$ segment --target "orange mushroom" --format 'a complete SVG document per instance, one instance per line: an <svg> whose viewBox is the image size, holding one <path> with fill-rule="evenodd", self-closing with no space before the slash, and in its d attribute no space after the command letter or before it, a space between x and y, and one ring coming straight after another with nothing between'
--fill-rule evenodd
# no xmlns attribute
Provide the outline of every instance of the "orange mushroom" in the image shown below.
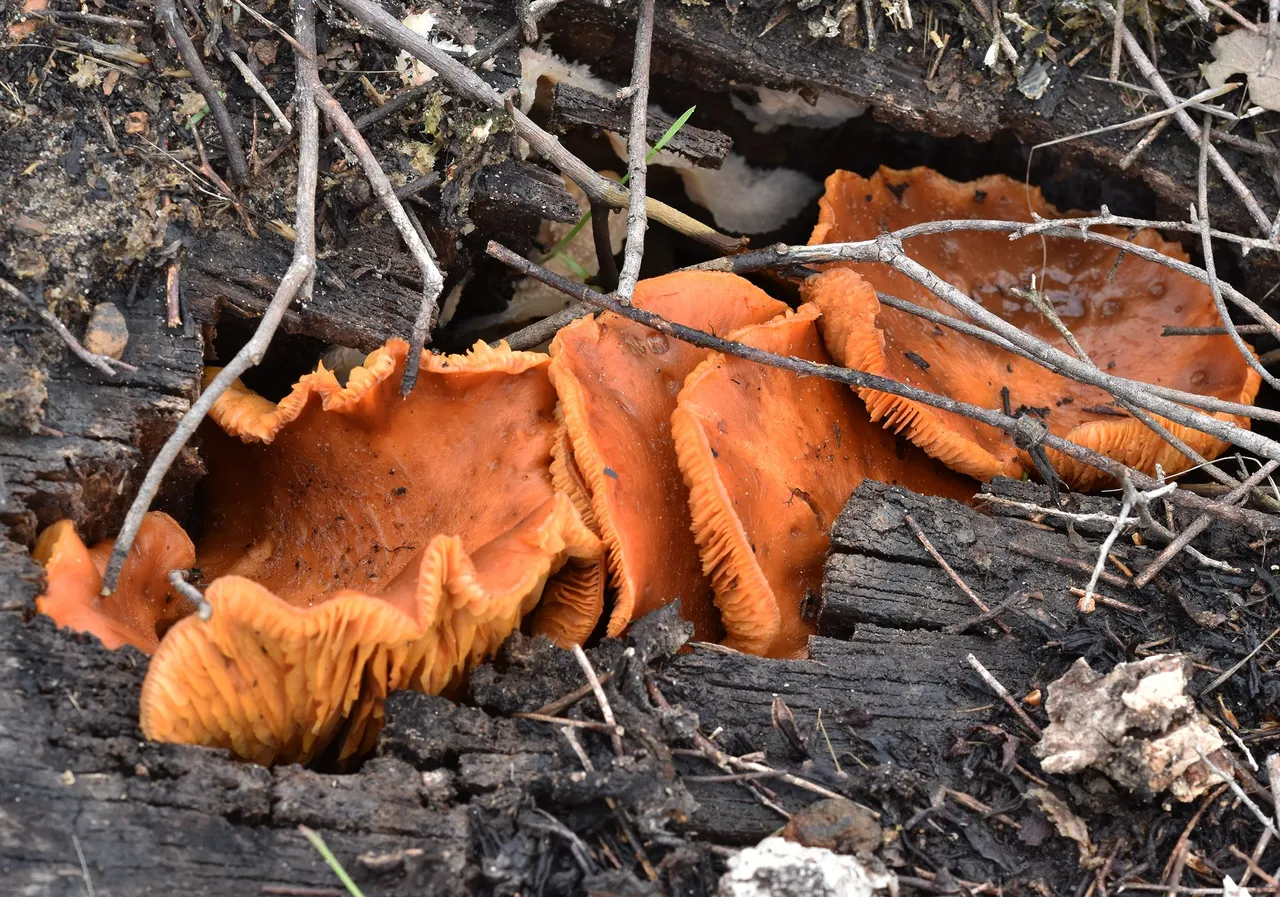
<svg viewBox="0 0 1280 897"><path fill-rule="evenodd" d="M1226 336L1180 337L1156 342L1162 325L1209 326L1221 324L1208 287L1167 268L1096 243L1060 238L1010 240L1004 233L961 231L905 240L908 255L1023 330L1068 352L1065 341L1022 292L1037 286L1097 366L1115 375L1248 404L1256 397L1261 380ZM1109 393L1075 382L989 344L880 304L876 290L954 315L954 310L914 281L880 263L850 264L860 276L834 270L807 281L803 295L823 308L822 331L830 352L842 364L983 407L1035 414L1056 434L1153 475L1159 464L1167 474L1186 470L1192 462L1113 402ZM869 179L844 171L829 176L811 244L871 239L883 232L930 220L973 218L1031 221L1033 212L1046 219L1063 216L1035 189L1000 175L960 184L924 167L902 172L883 168ZM1033 469L1031 461L1003 431L909 400L862 388L872 418L901 433L952 468L985 480L999 474L1018 477ZM1051 450L1050 458L1062 480L1081 490L1107 481L1101 472ZM1216 458L1228 445L1202 433L1156 418L1203 456ZM1140 230L1131 241L1185 261L1187 257L1179 244L1163 240L1154 230ZM1218 413L1221 418L1248 427L1246 418ZM1127 232L1113 227L1102 231L1128 237Z"/></svg>
<svg viewBox="0 0 1280 897"><path fill-rule="evenodd" d="M381 726L384 699L392 690L410 688L437 694L456 682L466 670L492 653L537 601L549 576L565 566L594 567L603 549L597 537L584 526L567 496L555 494L509 531L469 551L457 535L436 535L378 595L344 589L310 606L297 607L252 580L230 575L215 580L205 594L213 610L206 621L192 615L171 628L152 660L142 691L141 727L151 740L223 747L257 763L307 762L324 753L339 762L371 749Z"/></svg>
<svg viewBox="0 0 1280 897"><path fill-rule="evenodd" d="M570 449L553 470L559 490L589 499L595 522L607 548L609 572L617 593L607 632L616 637L631 620L678 598L699 639L717 639L721 628L692 536L687 494L670 434L670 417L684 379L708 353L613 314L582 319L563 329L552 343L550 375L557 391ZM771 317L786 307L738 276L704 272L679 272L639 283L632 303L675 322L721 334Z"/></svg>
<svg viewBox="0 0 1280 897"><path fill-rule="evenodd" d="M569 580L559 576L551 583L538 606L529 618L529 632L534 635L544 635L561 647L584 644L595 629L603 613L607 578L606 562L604 556L591 568L582 568L579 575ZM569 497L585 525L594 532L598 532L586 485L572 455L567 429L562 425L558 430L552 449L551 473L558 490Z"/></svg>
<svg viewBox="0 0 1280 897"><path fill-rule="evenodd" d="M38 539L33 557L44 565L48 587L36 600L37 610L53 618L59 626L96 635L109 650L129 644L148 654L155 650L166 628L191 609L181 597L173 593L167 577L172 569L186 570L194 564L195 549L185 531L167 513L151 512L145 515L113 594L101 597L102 576L115 540L100 541L92 548L85 547L71 520L61 520L47 528Z"/></svg>
<svg viewBox="0 0 1280 897"><path fill-rule="evenodd" d="M153 661L143 692L142 724L149 738L221 746L261 763L311 760L326 750L339 762L368 749L380 728L383 699L392 688L445 689L517 628L545 591L558 605L571 605L595 589L602 545L580 519L571 499L554 491L550 471L556 397L548 378L548 356L477 344L466 356L424 356L418 384L404 400L397 390L408 347L394 340L353 369L344 387L323 364L276 404L237 384L216 401L210 416L227 433L206 433L205 521L198 555L213 611L210 621L190 618L172 628Z"/></svg>
<svg viewBox="0 0 1280 897"><path fill-rule="evenodd" d="M205 579L232 574L250 578L292 604L314 603L342 588L379 593L430 539L439 534L457 535L469 552L509 531L555 494L549 470L557 399L547 375L548 356L477 343L467 355L424 355L419 384L401 400L397 380L408 351L407 343L394 339L353 370L344 388L324 366L300 379L288 396L275 404L239 385L220 396L209 415L227 434L207 427L203 446L210 471L201 488L206 504L198 555Z"/></svg>
<svg viewBox="0 0 1280 897"><path fill-rule="evenodd" d="M864 407L844 385L714 353L689 374L671 422L680 467L689 489L694 532L704 570L711 578L727 636L724 643L743 651L783 658L806 657L808 637L815 632L809 601L820 589L830 527L855 488L866 478L905 485L915 491L966 500L973 496L973 482L948 470L871 422ZM817 305L807 304L772 320L737 331L729 338L777 354L830 364L815 324L820 315Z"/></svg>

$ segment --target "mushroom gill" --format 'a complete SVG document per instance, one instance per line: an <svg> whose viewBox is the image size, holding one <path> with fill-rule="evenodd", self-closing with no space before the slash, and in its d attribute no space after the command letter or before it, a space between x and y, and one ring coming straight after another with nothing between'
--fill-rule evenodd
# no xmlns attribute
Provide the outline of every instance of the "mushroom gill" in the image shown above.
<svg viewBox="0 0 1280 897"><path fill-rule="evenodd" d="M1060 238L1010 240L1000 232L960 231L910 238L903 244L908 255L1022 330L1069 352L1064 340L1023 292L1037 286L1097 366L1115 375L1248 404L1255 399L1261 380L1226 336L1159 338L1162 325L1204 326L1221 325L1209 288L1187 276L1098 243ZM1105 391L1080 384L987 343L880 304L876 290L954 315L954 310L921 285L881 263L841 265L806 282L802 295L822 308L821 330L830 352L841 364L991 409L1036 415L1050 431L1152 475L1159 464L1167 474L1186 470L1192 462L1124 410ZM978 218L1025 221L1063 216L1034 189L1000 175L960 184L924 167L901 172L882 167L871 179L841 171L829 176L810 244L873 239L882 232L932 220ZM985 480L999 474L1019 477L1034 467L1004 432L961 416L873 390L861 389L871 415L955 469ZM1101 472L1053 451L1049 453L1057 473L1074 488L1093 488L1108 480ZM1203 456L1215 458L1228 446L1203 433L1156 418ZM1139 230L1131 241L1181 260L1188 258L1179 244L1163 240L1154 230ZM1248 419L1218 413L1221 418L1248 427ZM1103 227L1104 232L1128 237L1128 231Z"/></svg>
<svg viewBox="0 0 1280 897"><path fill-rule="evenodd" d="M583 524L569 497L555 493L550 472L556 398L548 377L548 356L477 344L467 355L425 356L415 390L402 400L397 386L409 347L395 339L353 369L345 387L322 364L276 404L237 384L217 400L212 411L204 442L210 471L202 486L206 508L198 555L214 614L208 621L190 617L173 627L155 656L143 691L142 728L151 739L223 746L257 762L307 761L328 750L339 761L369 749L380 727L382 698L394 687L440 692L515 630L545 592L565 604L591 591L602 552L598 538Z"/></svg>
<svg viewBox="0 0 1280 897"><path fill-rule="evenodd" d="M148 654L154 651L168 626L190 611L183 598L173 593L167 577L171 569L186 570L194 564L195 549L184 530L167 513L151 512L145 515L112 595L100 596L103 574L115 540L105 540L89 548L80 539L71 520L61 520L46 528L39 538L32 556L44 565L47 585L35 602L38 611L51 617L58 626L95 635L110 650L129 644Z"/></svg>
<svg viewBox="0 0 1280 897"><path fill-rule="evenodd" d="M853 491L866 478L904 485L918 492L967 500L973 495L974 482L949 470L871 422L861 402L843 385L716 353L707 358L687 377L671 421L680 467L689 489L693 526L704 572L711 578L727 636L724 643L747 652L783 658L806 657L808 636L815 632L810 599L820 590L830 527ZM832 363L817 332L818 307L810 303L765 323L740 329L728 338L768 351L821 363Z"/></svg>
<svg viewBox="0 0 1280 897"><path fill-rule="evenodd" d="M683 380L708 353L611 313L584 318L563 329L552 343L550 375L560 399L560 410L568 439L553 470L559 490L589 500L597 530L607 547L609 574L617 595L607 630L614 637L633 619L679 598L683 616L693 622L698 639L713 640L720 635L720 624L693 538L687 492L671 438L670 421ZM632 303L678 323L719 334L769 319L786 307L741 277L703 272L679 272L639 282Z"/></svg>
<svg viewBox="0 0 1280 897"><path fill-rule="evenodd" d="M207 621L191 615L174 626L155 653L141 692L141 727L150 740L220 746L256 763L307 762L324 752L338 762L370 750L381 727L383 701L392 690L408 688L437 694L456 683L465 671L491 654L536 604L549 577L564 566L594 567L601 554L600 540L584 526L567 496L555 494L511 529L486 543L469 549L457 535L437 535L410 557L405 567L377 595L346 588L312 602L283 599L259 583L234 574L214 580L205 594L213 610Z"/></svg>

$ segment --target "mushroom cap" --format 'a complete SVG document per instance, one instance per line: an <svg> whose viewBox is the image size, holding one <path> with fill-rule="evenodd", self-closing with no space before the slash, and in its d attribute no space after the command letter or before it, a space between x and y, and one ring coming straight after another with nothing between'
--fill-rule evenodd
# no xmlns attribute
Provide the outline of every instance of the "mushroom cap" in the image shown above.
<svg viewBox="0 0 1280 897"><path fill-rule="evenodd" d="M554 495L509 531L469 552L457 535L436 535L377 596L346 589L313 602L286 600L252 580L232 575L216 579L205 593L213 611L207 621L191 615L171 628L153 658L142 689L141 726L151 740L221 747L255 763L306 762L328 750L339 762L370 749L380 729L385 696L403 687L437 694L458 681L464 671L493 652L537 601L550 575L567 565L594 566L603 550L597 537L584 526L566 495Z"/></svg>
<svg viewBox="0 0 1280 897"><path fill-rule="evenodd" d="M831 526L855 488L866 478L902 485L919 492L968 500L974 492L974 482L945 468L871 422L865 408L842 383L805 376L716 353L705 360L688 376L671 421L680 465L689 490L694 529L704 571L711 577L727 636L725 644L746 652L784 658L806 657L808 637L816 630L806 607L820 589ZM737 331L729 338L777 354L830 364L815 323L821 314L816 305L806 304L773 320Z"/></svg>
<svg viewBox="0 0 1280 897"><path fill-rule="evenodd" d="M217 400L209 416L222 428L205 427L204 446L209 472L201 487L207 510L199 545L199 564L207 579L232 574L250 578L288 602L315 602L343 588L380 593L430 539L440 533L458 536L470 551L512 529L554 494L549 469L557 399L547 374L548 356L478 343L467 355L424 355L418 383L406 399L399 396L399 380L409 346L394 339L353 370L344 388L324 366L300 379L289 395L276 404L237 384Z"/></svg>
<svg viewBox="0 0 1280 897"><path fill-rule="evenodd" d="M608 624L608 635L617 636L632 619L680 598L684 617L694 623L698 639L713 640L719 637L719 621L690 530L688 497L671 437L670 420L683 380L708 353L611 313L581 319L560 331L551 346L551 377L560 399L560 409L576 464L600 534L606 544L611 581L616 590L615 605ZM725 273L678 272L638 283L632 304L676 322L714 333L723 333L771 318L786 307L744 279ZM557 488L574 494L558 466Z"/></svg>
<svg viewBox="0 0 1280 897"><path fill-rule="evenodd" d="M100 596L102 577L115 540L105 540L88 549L76 532L72 520L61 520L46 528L37 541L34 558L45 566L47 588L36 600L37 610L51 617L61 627L94 634L110 650L129 644L148 654L155 650L166 627L189 611L182 598L172 592L167 576L172 569L188 570L194 563L195 548L184 530L173 518L161 512L146 513L112 595Z"/></svg>
<svg viewBox="0 0 1280 897"><path fill-rule="evenodd" d="M1108 373L1248 404L1255 399L1261 381L1226 336L1159 338L1162 325L1207 326L1221 324L1208 286L1162 266L1128 255L1117 265L1118 249L1100 244L1063 238L1009 240L1005 233L961 231L906 240L908 255L1028 334L1070 352L1064 340L1030 302L1012 291L1037 285L1096 365ZM822 308L821 330L831 353L841 364L991 409L1003 409L1002 389L1008 388L1009 410L1025 409L1041 418L1051 432L1151 474L1159 463L1167 474L1184 470L1193 463L1117 405L1107 392L1077 383L994 346L878 303L876 290L954 315L956 311L911 279L880 263L841 265L806 282L801 293ZM962 184L923 167L900 172L883 167L869 179L844 171L830 175L810 244L871 239L883 232L930 220L982 218L1022 221L1063 216L1037 190L999 174ZM872 418L901 433L952 468L985 480L1001 474L1019 478L1034 467L1002 430L902 398L862 388ZM1049 452L1057 473L1074 488L1090 488L1109 481L1101 472L1056 452ZM1162 419L1162 424L1210 459L1227 449L1226 443ZM1179 244L1163 240L1154 230L1140 230L1131 241L1184 261L1187 257ZM1247 419L1219 413L1218 417L1248 427ZM1128 238L1128 231L1103 228L1105 232Z"/></svg>

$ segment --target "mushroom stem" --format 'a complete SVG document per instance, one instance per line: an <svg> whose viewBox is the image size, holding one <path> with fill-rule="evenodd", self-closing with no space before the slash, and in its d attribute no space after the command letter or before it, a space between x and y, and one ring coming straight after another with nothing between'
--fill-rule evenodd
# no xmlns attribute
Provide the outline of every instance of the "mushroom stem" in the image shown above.
<svg viewBox="0 0 1280 897"><path fill-rule="evenodd" d="M800 375L821 377L857 387L871 388L959 414L1000 429L1011 435L1019 432L1019 419L1002 413L961 402L861 371L777 355L668 321L645 310L623 305L585 285L561 277L491 240L486 250L489 255L518 271L556 288L581 302L616 313L659 332L704 348L790 371ZM1273 532L1280 526L1274 516L1244 508L1229 507L1177 489L1166 501L1233 521L1256 533ZM1127 473L1139 488L1149 489L1163 485L1156 480L1094 451L1052 434L1043 436L1043 445L1097 469L1118 480Z"/></svg>

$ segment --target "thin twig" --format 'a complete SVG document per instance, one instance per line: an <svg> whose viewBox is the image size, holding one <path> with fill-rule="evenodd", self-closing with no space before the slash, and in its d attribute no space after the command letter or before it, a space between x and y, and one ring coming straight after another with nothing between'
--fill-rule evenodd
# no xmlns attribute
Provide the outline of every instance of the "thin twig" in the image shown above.
<svg viewBox="0 0 1280 897"><path fill-rule="evenodd" d="M1262 377L1263 381L1274 388L1280 388L1280 381L1263 367L1237 330L1228 310L1217 275L1210 228L1208 197L1208 155L1211 144L1210 138L1211 128L1207 116L1201 134L1197 181L1197 204L1192 209L1192 219L1199 225L1204 264L1210 290L1220 318L1231 340L1246 362Z"/></svg>
<svg viewBox="0 0 1280 897"><path fill-rule="evenodd" d="M245 81L273 114L286 134L292 134L292 125L288 118L277 104L267 89L235 50L224 46L224 50Z"/></svg>
<svg viewBox="0 0 1280 897"><path fill-rule="evenodd" d="M416 381L423 348L427 342L439 312L438 300L443 288L444 280L430 247L413 226L394 190L367 142L335 98L322 85L315 89L316 102L334 128L340 132L358 159L375 195L390 217L419 267L423 283L419 311L413 327L401 385L401 395L407 395Z"/></svg>
<svg viewBox="0 0 1280 897"><path fill-rule="evenodd" d="M628 90L631 107L630 127L628 141L630 201L628 205L627 238L622 268L619 275L616 298L625 305L630 303L638 280L643 253L647 218L644 201L647 183L647 112L649 89L649 74L654 15L654 0L640 0L635 42L632 76ZM607 234L607 214L604 221Z"/></svg>
<svg viewBox="0 0 1280 897"><path fill-rule="evenodd" d="M589 681L587 684L537 709L534 713L550 716L557 716L575 703L593 692L593 686ZM601 685L609 681L614 675L614 671L610 671L598 677Z"/></svg>
<svg viewBox="0 0 1280 897"><path fill-rule="evenodd" d="M65 19L114 27L139 28L150 28L152 23L136 19L70 11L42 9L26 11L21 15L42 18Z"/></svg>
<svg viewBox="0 0 1280 897"><path fill-rule="evenodd" d="M378 36L419 59L441 76L461 97L501 113L507 106L506 99L468 67L408 28L371 0L337 0L337 4L353 15ZM616 209L627 209L629 194L627 189L599 174L563 147L556 138L537 125L517 108L510 111L517 133L535 150L581 187L589 200L602 201ZM650 197L646 199L647 213L653 220L704 243L722 254L735 251L743 246L743 241L720 234L712 228Z"/></svg>
<svg viewBox="0 0 1280 897"><path fill-rule="evenodd" d="M34 311L62 340L75 355L87 364L109 377L115 377L117 373L116 368L131 372L138 371L135 366L107 356L88 351L62 322L51 312L37 301L30 299L16 287L4 279L0 277L0 289Z"/></svg>
<svg viewBox="0 0 1280 897"><path fill-rule="evenodd" d="M1185 528L1155 559L1134 578L1133 583L1136 588L1143 588L1181 551L1206 529L1211 521L1207 515L1202 515ZM1280 462L1269 461L1246 479L1220 501L1224 504L1232 504L1243 500L1252 490L1280 466Z"/></svg>
<svg viewBox="0 0 1280 897"><path fill-rule="evenodd" d="M1195 405L1202 397L1181 393L1176 401L1165 397L1169 392L1138 381L1117 377L1083 362L1011 324L907 255L902 247L902 239L924 234L965 228L961 222L946 222L960 226L953 228L941 227L941 222L930 222L929 226L917 225L870 240L846 243L774 248L756 256L751 265L743 265L735 258L721 259L691 267L700 270L740 270L754 267L765 257L783 257L788 264L808 264L838 261L881 262L920 284L974 322L1030 353L1040 365L1078 382L1097 387L1184 426L1199 430L1268 458L1280 459L1280 443L1229 422L1194 411L1177 402ZM1088 230L1081 234L1065 227L1060 234L1111 245L1148 259L1143 247ZM1015 230L1011 222L983 221L969 223L977 230ZM1151 249L1150 254L1173 263L1183 264ZM1204 271L1187 265L1203 281Z"/></svg>
<svg viewBox="0 0 1280 897"><path fill-rule="evenodd" d="M620 757L624 754L621 739L623 732L622 727L617 725L612 709L602 685L590 661L579 644L575 644L572 649L575 657L587 678L600 708L606 724L614 727L611 738L615 755Z"/></svg>
<svg viewBox="0 0 1280 897"><path fill-rule="evenodd" d="M182 23L174 0L155 0L155 13L157 22L162 25L177 48L188 71L207 104L222 137L233 179L240 184L247 184L250 176L247 162L232 120L223 101L204 66L199 53Z"/></svg>
<svg viewBox="0 0 1280 897"><path fill-rule="evenodd" d="M1140 72L1169 108L1178 106L1179 101L1131 31L1120 21L1119 26L1122 32L1126 51ZM1249 189L1239 178L1229 164L1217 149L1211 146L1208 151L1210 160L1224 179L1241 200L1263 234L1269 234L1271 229L1271 219L1260 207ZM1193 141L1199 141L1200 128L1184 109L1179 109L1173 113L1177 122ZM1112 11L1111 6L1104 0L1096 0L1105 11Z"/></svg>
<svg viewBox="0 0 1280 897"><path fill-rule="evenodd" d="M290 264L252 337L216 376L182 418L153 461L128 512L103 576L102 594L111 594L145 515L171 465L222 393L248 369L260 363L281 320L295 297L309 297L315 268L315 196L318 177L319 134L319 113L314 94L321 87L316 62L313 0L295 0L295 32L303 50L297 54L296 64L298 75L295 99L299 120L299 154L296 199L294 254Z"/></svg>
<svg viewBox="0 0 1280 897"><path fill-rule="evenodd" d="M559 717L533 712L526 712L522 711L511 714L517 718L531 720L566 727L582 728L617 737L625 733L621 726L589 720L581 720Z"/></svg>
<svg viewBox="0 0 1280 897"><path fill-rule="evenodd" d="M1241 668L1266 646L1280 631L1280 626L1274 630L1246 655L1216 678L1199 693L1198 697L1203 699L1231 678Z"/></svg>
<svg viewBox="0 0 1280 897"><path fill-rule="evenodd" d="M514 332L504 339L514 351L531 349L553 338L559 330L576 320L593 311L593 306L585 303L576 302L563 310Z"/></svg>
<svg viewBox="0 0 1280 897"><path fill-rule="evenodd" d="M1013 434L1021 432L1024 420L921 390L890 379L851 369L778 355L668 321L646 310L622 305L584 285L559 276L492 241L487 246L488 254L518 271L556 288L584 303L613 312L664 334L698 346L808 376L817 376L856 387L875 389L965 416ZM1046 432L1040 440L1045 446L1105 472L1118 481L1127 472L1139 487L1146 489L1163 485L1153 478L1094 451ZM1181 506L1222 516L1259 534L1280 530L1280 519L1244 508L1223 507L1219 503L1179 491L1168 498Z"/></svg>
<svg viewBox="0 0 1280 897"><path fill-rule="evenodd" d="M932 544L919 524L908 513L904 517L909 528L926 551L971 602L984 614L990 613L990 608L982 599L977 596ZM1003 621L996 619L996 625L1006 634L1010 634L1011 630Z"/></svg>
<svg viewBox="0 0 1280 897"><path fill-rule="evenodd" d="M591 204L591 220L593 241L597 263L597 283L604 292L613 292L619 287L619 273L613 252L609 221L610 209L602 203Z"/></svg>
<svg viewBox="0 0 1280 897"><path fill-rule="evenodd" d="M207 621L211 618L213 609L211 604L199 590L188 582L185 577L186 571L174 569L169 571L167 578L172 588L193 605L197 617L202 621Z"/></svg>
<svg viewBox="0 0 1280 897"><path fill-rule="evenodd" d="M1041 734L1041 729L1021 707L1004 686L985 667L974 654L970 653L966 655L967 662L987 685L1014 713L1021 722L1033 733L1038 736Z"/></svg>

